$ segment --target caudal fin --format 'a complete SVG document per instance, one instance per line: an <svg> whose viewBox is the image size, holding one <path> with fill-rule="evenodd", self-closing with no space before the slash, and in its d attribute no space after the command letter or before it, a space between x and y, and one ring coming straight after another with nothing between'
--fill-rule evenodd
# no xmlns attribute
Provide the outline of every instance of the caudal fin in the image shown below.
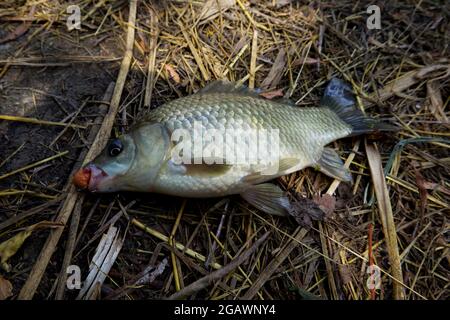
<svg viewBox="0 0 450 320"><path fill-rule="evenodd" d="M356 107L354 96L350 87L343 81L337 78L332 78L326 88L320 103L321 106L326 107L332 110L346 123L351 126L352 130L350 136L360 135L361 134L388 131L397 131L399 128L395 126L370 118L365 115L358 109Z"/></svg>

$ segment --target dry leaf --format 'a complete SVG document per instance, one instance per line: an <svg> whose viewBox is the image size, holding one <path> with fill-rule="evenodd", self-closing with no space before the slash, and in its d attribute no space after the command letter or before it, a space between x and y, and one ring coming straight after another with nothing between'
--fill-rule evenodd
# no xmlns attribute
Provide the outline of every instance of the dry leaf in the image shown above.
<svg viewBox="0 0 450 320"><path fill-rule="evenodd" d="M287 62L286 55L286 51L282 48L281 48L277 55L273 64L267 76L263 81L261 85L261 88L266 89L273 88L277 86L281 79Z"/></svg>
<svg viewBox="0 0 450 320"><path fill-rule="evenodd" d="M203 6L203 8L199 16L202 23L214 19L220 13L218 12L223 12L234 6L237 2L234 0L208 0Z"/></svg>
<svg viewBox="0 0 450 320"><path fill-rule="evenodd" d="M342 283L342 285L347 285L352 283L352 273L350 265L342 264L338 264L338 270L341 277Z"/></svg>
<svg viewBox="0 0 450 320"><path fill-rule="evenodd" d="M275 5L276 8L278 9L291 3L293 1L291 0L276 0Z"/></svg>
<svg viewBox="0 0 450 320"><path fill-rule="evenodd" d="M89 267L89 273L83 284L83 285L77 297L77 300L83 299L86 300L94 300L99 296L101 287L107 277L121 250L124 241L124 237L121 237L119 229L110 224L110 226L107 233L103 235L98 245Z"/></svg>
<svg viewBox="0 0 450 320"><path fill-rule="evenodd" d="M306 227L312 227L312 220L321 221L324 219L324 213L315 202L307 198L300 197L292 202L292 210L288 213L295 219L299 225Z"/></svg>
<svg viewBox="0 0 450 320"><path fill-rule="evenodd" d="M304 57L306 58L300 58L296 60L292 63L292 66L298 66L304 64L316 64L321 60L319 59L312 58L308 57Z"/></svg>
<svg viewBox="0 0 450 320"><path fill-rule="evenodd" d="M61 224L48 221L43 221L36 224L32 225L28 227L23 231L17 234L13 237L1 243L0 244L0 265L4 270L9 271L10 267L7 263L8 259L11 257L20 249L24 242L31 234L34 230L50 227L57 227L61 226Z"/></svg>
<svg viewBox="0 0 450 320"><path fill-rule="evenodd" d="M439 191L448 195L450 195L450 190L447 188L437 183L428 181L424 181L423 184L424 188L427 190Z"/></svg>
<svg viewBox="0 0 450 320"><path fill-rule="evenodd" d="M161 275L164 271L168 263L167 258L164 258L163 261L156 266L151 266L147 267L145 271L143 276L135 282L135 285L143 285L151 283L153 283L157 277Z"/></svg>
<svg viewBox="0 0 450 320"><path fill-rule="evenodd" d="M415 76L417 79L422 80L434 78L435 79L439 79L447 77L450 75L450 65L436 64L428 66L422 68L418 70Z"/></svg>
<svg viewBox="0 0 450 320"><path fill-rule="evenodd" d="M164 69L168 72L170 79L171 79L177 84L179 84L181 81L179 74L176 72L173 66L169 64L165 64Z"/></svg>
<svg viewBox="0 0 450 320"><path fill-rule="evenodd" d="M318 23L317 22L317 15L315 9L307 5L305 5L301 7L301 10L302 18L309 23L314 24Z"/></svg>
<svg viewBox="0 0 450 320"><path fill-rule="evenodd" d="M10 281L6 279L0 275L0 301L3 300L7 299L8 297L12 296L12 291L13 287Z"/></svg>
<svg viewBox="0 0 450 320"><path fill-rule="evenodd" d="M12 31L4 37L0 39L0 44L10 41L14 40L21 36L27 32L31 25L31 21L26 21ZM35 5L33 5L28 15L29 18L33 17L35 10Z"/></svg>
<svg viewBox="0 0 450 320"><path fill-rule="evenodd" d="M266 92L260 93L260 97L261 96L267 99L272 99L278 97L282 97L284 96L283 91L283 89L279 89L277 90Z"/></svg>
<svg viewBox="0 0 450 320"><path fill-rule="evenodd" d="M434 81L428 81L427 84L427 95L430 101L430 105L429 106L431 112L435 117L437 120L446 122L447 123L449 122L447 117L444 111L444 105L440 88L440 82L436 80L432 80Z"/></svg>
<svg viewBox="0 0 450 320"><path fill-rule="evenodd" d="M335 197L328 194L323 194L322 196L318 195L314 196L313 200L319 207L327 216L332 214L334 212L336 205L336 201Z"/></svg>
<svg viewBox="0 0 450 320"><path fill-rule="evenodd" d="M433 78L435 79L440 78L444 78L450 74L450 65L434 64L436 65L427 66L417 70L411 71L398 78L397 78L390 82L382 89L378 91L371 95L371 99L378 100L382 102L386 100L392 96L405 90L410 87L416 83L424 80Z"/></svg>

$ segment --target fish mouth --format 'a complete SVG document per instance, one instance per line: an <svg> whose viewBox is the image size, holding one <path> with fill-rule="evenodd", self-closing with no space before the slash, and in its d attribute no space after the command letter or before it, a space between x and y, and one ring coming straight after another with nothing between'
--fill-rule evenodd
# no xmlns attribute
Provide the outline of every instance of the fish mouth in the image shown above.
<svg viewBox="0 0 450 320"><path fill-rule="evenodd" d="M95 192L99 191L99 184L107 178L108 174L103 170L95 165L91 163L76 172L74 176L73 181L74 185L82 189L86 189L91 192Z"/></svg>

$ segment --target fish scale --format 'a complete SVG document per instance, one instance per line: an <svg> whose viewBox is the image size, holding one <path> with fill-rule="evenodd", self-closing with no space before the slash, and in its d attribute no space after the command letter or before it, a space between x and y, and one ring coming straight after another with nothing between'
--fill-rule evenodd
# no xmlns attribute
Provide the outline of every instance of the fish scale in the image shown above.
<svg viewBox="0 0 450 320"><path fill-rule="evenodd" d="M168 129L169 135L176 129L187 129L193 137L193 127L195 121L201 121L203 131L212 128L218 129L224 134L226 129L242 130L255 129L279 129L279 146L280 158L297 158L299 162L294 171L301 169L312 164L320 158L324 146L332 141L346 136L351 132L351 128L347 125L331 110L324 108L303 108L251 96L236 95L232 93L208 93L194 95L172 101L153 111L145 120L161 123ZM161 170L155 185L155 191L193 197L198 196L219 196L236 192L248 187L248 183L241 180L247 175L253 174L252 167L237 165L232 166L225 174L213 177L205 175L193 176L187 175L182 171L177 172L167 163ZM268 175L266 179L262 178L261 182L275 178ZM281 171L277 176L285 174Z"/></svg>
<svg viewBox="0 0 450 320"><path fill-rule="evenodd" d="M352 182L352 175L336 152L325 145L340 138L372 132L397 130L396 128L367 117L355 107L355 101L349 86L341 80L332 78L326 88L319 107L298 107L283 99L274 101L262 98L255 92L226 81L214 81L193 95L172 101L154 110L131 128L129 132L111 141L101 154L74 175L74 185L95 192L111 192L123 190L160 193L185 197L209 197L239 194L255 207L269 214L285 215L293 209L284 191L274 184L263 183L279 176L300 170L308 166L312 166L331 177L347 182ZM195 142L199 133L193 133L197 130L215 129L213 139L204 144L201 138ZM204 151L212 145L222 149L222 154L191 154L187 142L199 143L190 146L193 152ZM260 148L263 144L262 136L270 144L263 160ZM234 156L245 156L242 162L233 162ZM272 141L273 133L278 134L278 141ZM184 156L180 164L176 155ZM230 154L231 147L236 150L235 154Z"/></svg>

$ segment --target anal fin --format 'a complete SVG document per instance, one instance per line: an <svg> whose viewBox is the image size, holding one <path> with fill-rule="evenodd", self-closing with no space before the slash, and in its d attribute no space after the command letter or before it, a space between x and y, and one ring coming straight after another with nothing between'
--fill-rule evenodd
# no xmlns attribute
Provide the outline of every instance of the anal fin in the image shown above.
<svg viewBox="0 0 450 320"><path fill-rule="evenodd" d="M241 196L252 205L258 209L267 213L275 215L284 216L288 215L291 206L289 200L284 192L277 186L273 184L267 183L263 184L255 185L251 186L242 193L241 192Z"/></svg>
<svg viewBox="0 0 450 320"><path fill-rule="evenodd" d="M314 167L323 173L333 178L346 182L352 183L353 181L352 175L348 169L344 167L344 164L337 153L333 149L329 148L324 148L321 158L317 162Z"/></svg>

